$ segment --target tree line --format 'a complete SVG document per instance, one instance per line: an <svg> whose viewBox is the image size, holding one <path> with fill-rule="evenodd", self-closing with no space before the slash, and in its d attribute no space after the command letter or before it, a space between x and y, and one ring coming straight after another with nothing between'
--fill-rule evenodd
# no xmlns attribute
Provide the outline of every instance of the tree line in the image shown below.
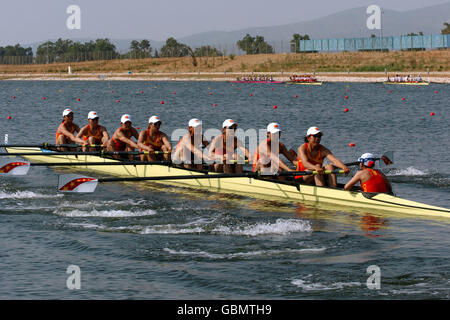
<svg viewBox="0 0 450 320"><path fill-rule="evenodd" d="M107 38L83 43L61 38L55 41L48 41L39 45L34 57L32 47L24 48L19 44L12 46L0 47L0 64L17 64L67 62L77 62L97 60L105 60L135 58L166 57L182 57L191 56L193 59L193 64L196 65L195 57L215 57L224 56L226 53L210 45L206 45L193 49L187 45L179 42L175 38L169 37L159 51L152 48L149 40L132 40L130 44L129 51L125 53L119 53L113 43ZM266 42L263 36L246 34L242 39L236 42L237 47L247 54L268 54L275 53L273 46ZM291 41L291 52L299 52L301 40L310 40L309 35L301 35L295 32ZM450 24L445 22L440 34L450 34ZM408 35L417 35L413 33Z"/></svg>

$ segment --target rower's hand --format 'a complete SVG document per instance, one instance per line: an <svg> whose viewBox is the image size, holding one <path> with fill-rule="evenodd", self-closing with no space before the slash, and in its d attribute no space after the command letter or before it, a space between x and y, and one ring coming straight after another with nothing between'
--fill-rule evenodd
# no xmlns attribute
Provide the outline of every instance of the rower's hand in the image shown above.
<svg viewBox="0 0 450 320"><path fill-rule="evenodd" d="M346 166L345 165L343 169L346 176L347 175L350 173L350 169Z"/></svg>
<svg viewBox="0 0 450 320"><path fill-rule="evenodd" d="M318 165L317 165L315 170L316 170L319 175L323 175L324 173L324 168Z"/></svg>

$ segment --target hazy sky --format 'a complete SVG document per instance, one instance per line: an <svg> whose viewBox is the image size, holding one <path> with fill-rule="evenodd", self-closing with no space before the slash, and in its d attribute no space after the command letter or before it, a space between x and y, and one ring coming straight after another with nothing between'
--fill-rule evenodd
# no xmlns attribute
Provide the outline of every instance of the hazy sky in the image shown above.
<svg viewBox="0 0 450 320"><path fill-rule="evenodd" d="M18 43L25 44L59 38L94 38L107 37L113 39L143 38L162 41L171 36L177 38L201 32L218 30L229 31L248 27L280 25L314 19L347 9L375 4L386 9L404 11L449 2L448 0L346 0L342 1L330 0L311 1L295 0L179 0L166 0L162 1L146 0L18 0L12 1L2 0L0 8L0 45L14 44ZM69 15L65 11L69 5L78 5L81 10L81 30L70 30L65 26Z"/></svg>

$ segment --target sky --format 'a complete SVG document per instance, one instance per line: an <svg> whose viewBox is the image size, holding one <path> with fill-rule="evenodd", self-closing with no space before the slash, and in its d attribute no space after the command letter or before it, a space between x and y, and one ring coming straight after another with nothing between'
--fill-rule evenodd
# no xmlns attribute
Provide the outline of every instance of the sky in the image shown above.
<svg viewBox="0 0 450 320"><path fill-rule="evenodd" d="M197 33L211 31L230 31L250 27L279 25L311 20L351 8L364 7L375 4L382 8L400 11L406 11L448 2L449 0L371 0L346 0L342 1L330 0L311 1L297 0L229 0L222 1L212 0L127 0L123 1L111 0L21 0L9 1L3 0L0 9L0 46L11 45L18 43L22 45L60 38L79 38L144 39L164 41L169 37L179 38ZM68 30L66 22L70 15L65 12L70 5L77 5L80 9L80 29Z"/></svg>

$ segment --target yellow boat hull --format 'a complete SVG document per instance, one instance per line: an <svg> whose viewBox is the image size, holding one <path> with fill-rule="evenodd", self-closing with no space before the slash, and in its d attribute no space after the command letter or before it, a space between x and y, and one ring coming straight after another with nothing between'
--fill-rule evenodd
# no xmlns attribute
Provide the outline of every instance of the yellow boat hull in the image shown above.
<svg viewBox="0 0 450 320"><path fill-rule="evenodd" d="M433 206L385 194L377 194L370 198L361 192L299 184L271 180L248 178L214 178L214 173L209 173L211 179L195 179L196 175L204 175L204 173L171 166L157 164L151 165L132 165L124 163L123 165L85 165L86 162L117 162L117 160L88 155L28 155L22 157L34 162L44 162L79 163L79 166L71 166L71 168L109 175L125 177L150 177L192 175L193 179L181 180L159 180L154 183L192 188L211 191L238 194L269 200L279 200L295 202L305 202L316 204L336 205L366 210L379 210L393 212L401 214L409 214L429 216L446 217L450 218L450 209ZM29 152L41 153L40 148L5 148L7 152L11 154Z"/></svg>

